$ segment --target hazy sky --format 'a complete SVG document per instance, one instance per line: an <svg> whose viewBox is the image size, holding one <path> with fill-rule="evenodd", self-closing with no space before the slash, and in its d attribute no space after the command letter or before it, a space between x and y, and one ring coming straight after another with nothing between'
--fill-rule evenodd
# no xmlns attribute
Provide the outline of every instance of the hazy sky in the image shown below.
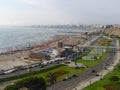
<svg viewBox="0 0 120 90"><path fill-rule="evenodd" d="M120 0L0 0L0 25L29 25L38 24L42 25L47 24L96 24L94 23L101 24L120 24Z"/></svg>

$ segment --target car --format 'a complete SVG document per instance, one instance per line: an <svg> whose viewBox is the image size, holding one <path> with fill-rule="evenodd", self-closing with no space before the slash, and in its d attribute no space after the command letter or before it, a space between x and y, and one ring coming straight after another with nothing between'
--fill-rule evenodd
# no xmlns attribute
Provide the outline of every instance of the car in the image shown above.
<svg viewBox="0 0 120 90"><path fill-rule="evenodd" d="M43 61L41 64L45 65L44 66L50 63L47 61Z"/></svg>
<svg viewBox="0 0 120 90"><path fill-rule="evenodd" d="M59 61L54 62L57 64L58 64L61 62Z"/></svg>
<svg viewBox="0 0 120 90"><path fill-rule="evenodd" d="M66 78L62 78L62 81L66 81L67 79Z"/></svg>
<svg viewBox="0 0 120 90"><path fill-rule="evenodd" d="M66 80L70 79L68 78L70 77L65 77Z"/></svg>
<svg viewBox="0 0 120 90"><path fill-rule="evenodd" d="M72 79L73 76L68 76L68 79Z"/></svg>
<svg viewBox="0 0 120 90"><path fill-rule="evenodd" d="M4 74L7 74L12 73L18 70L19 69L14 69L16 68L4 71Z"/></svg>
<svg viewBox="0 0 120 90"><path fill-rule="evenodd" d="M95 73L97 71L93 69L92 72Z"/></svg>
<svg viewBox="0 0 120 90"><path fill-rule="evenodd" d="M101 76L98 74L96 74L96 76Z"/></svg>
<svg viewBox="0 0 120 90"><path fill-rule="evenodd" d="M0 75L4 75L5 74L3 69L2 71L1 69L0 74Z"/></svg>
<svg viewBox="0 0 120 90"><path fill-rule="evenodd" d="M4 72L0 72L0 75L4 75L5 73Z"/></svg>
<svg viewBox="0 0 120 90"><path fill-rule="evenodd" d="M73 74L72 77L78 77L78 75L77 74Z"/></svg>
<svg viewBox="0 0 120 90"><path fill-rule="evenodd" d="M23 58L26 59L28 59L28 57Z"/></svg>
<svg viewBox="0 0 120 90"><path fill-rule="evenodd" d="M27 69L28 72L32 71L30 70L32 69Z"/></svg>
<svg viewBox="0 0 120 90"><path fill-rule="evenodd" d="M24 66L24 69L28 69L33 67L30 65L26 65L28 66Z"/></svg>
<svg viewBox="0 0 120 90"><path fill-rule="evenodd" d="M49 64L53 64L55 62L51 60L50 59Z"/></svg>
<svg viewBox="0 0 120 90"><path fill-rule="evenodd" d="M40 68L46 67L42 64L41 63Z"/></svg>
<svg viewBox="0 0 120 90"><path fill-rule="evenodd" d="M39 64L32 64L31 67L35 67L39 66Z"/></svg>

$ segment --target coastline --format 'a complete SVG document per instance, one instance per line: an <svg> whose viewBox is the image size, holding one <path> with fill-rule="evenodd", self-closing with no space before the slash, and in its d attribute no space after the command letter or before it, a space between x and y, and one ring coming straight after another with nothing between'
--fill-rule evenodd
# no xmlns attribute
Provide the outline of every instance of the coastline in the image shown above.
<svg viewBox="0 0 120 90"><path fill-rule="evenodd" d="M26 59L24 58L28 58L28 54L33 51L35 52L44 50L50 48L55 48L57 47L57 43L60 41L65 42L69 37L69 35L57 35L53 37L51 38L53 39L40 43L39 42L34 44L29 45L29 47L23 47L20 49L10 50L9 48L8 52L2 53L0 53L0 70L4 69L4 70L12 68L18 66L22 66L34 63L37 61L28 60L30 59Z"/></svg>
<svg viewBox="0 0 120 90"><path fill-rule="evenodd" d="M28 47L23 47L22 49L18 49L11 51L9 51L5 53L1 53L0 56L0 70L3 70L1 69L5 70L16 67L17 66L23 66L31 64L38 62L39 62L39 60L35 61L36 60L31 60L28 56L30 52L36 52L52 48L58 49L58 42L63 42L69 44L73 44L79 42L77 41L85 40L82 38L86 36L85 35L81 33L77 35L56 35L50 40L40 43L39 42L31 45Z"/></svg>

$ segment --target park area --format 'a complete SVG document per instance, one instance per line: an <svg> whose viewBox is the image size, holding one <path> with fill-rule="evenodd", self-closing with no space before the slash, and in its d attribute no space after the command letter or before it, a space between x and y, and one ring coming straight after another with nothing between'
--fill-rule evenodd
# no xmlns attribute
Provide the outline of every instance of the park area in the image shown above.
<svg viewBox="0 0 120 90"><path fill-rule="evenodd" d="M50 69L47 71L47 70L44 72L39 72L41 73L34 75L38 77L42 77L46 80L47 80L47 76L50 72L51 73L56 77L57 77L57 81L59 81L63 79L61 78L69 77L74 74L79 74L85 71L85 69L83 68L76 68L70 67L66 65L59 65L59 67Z"/></svg>
<svg viewBox="0 0 120 90"><path fill-rule="evenodd" d="M76 63L81 63L85 65L85 66L89 68L90 67L94 67L95 66L104 60L108 54L108 51L105 52L105 53L101 55L98 59L96 57L96 60L90 60L92 59L85 60L82 58L80 58L76 60L78 62ZM85 56L89 55L90 52L87 52ZM83 55L83 57L84 57L84 56ZM90 56L90 58L91 58L91 57Z"/></svg>
<svg viewBox="0 0 120 90"><path fill-rule="evenodd" d="M81 63L85 65L85 66L89 68L89 67L93 67L100 63L101 62L105 59L108 53L108 49L104 48L101 48L97 47L97 46L110 46L111 41L112 40L105 37L104 37L102 38L98 41L97 42L95 45L96 47L93 48L92 48L87 52L82 56L84 57L79 58L75 61L77 61L77 63Z"/></svg>
<svg viewBox="0 0 120 90"><path fill-rule="evenodd" d="M97 47L98 46L106 46L106 47L110 46L111 40L110 38L104 36L99 40L95 43L95 45L96 47L89 49L89 51L87 52L81 57L76 60L77 63L81 63L85 65L85 66L89 68L90 67L94 67L95 66L104 60L108 54L108 52L109 50L105 48L101 48Z"/></svg>

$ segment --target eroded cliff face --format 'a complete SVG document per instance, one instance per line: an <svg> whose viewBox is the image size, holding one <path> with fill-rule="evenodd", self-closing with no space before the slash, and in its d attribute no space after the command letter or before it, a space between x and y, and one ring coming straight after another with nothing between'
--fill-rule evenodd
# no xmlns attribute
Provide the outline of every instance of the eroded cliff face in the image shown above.
<svg viewBox="0 0 120 90"><path fill-rule="evenodd" d="M113 27L105 29L105 33L111 35L113 35L120 36L120 27Z"/></svg>

